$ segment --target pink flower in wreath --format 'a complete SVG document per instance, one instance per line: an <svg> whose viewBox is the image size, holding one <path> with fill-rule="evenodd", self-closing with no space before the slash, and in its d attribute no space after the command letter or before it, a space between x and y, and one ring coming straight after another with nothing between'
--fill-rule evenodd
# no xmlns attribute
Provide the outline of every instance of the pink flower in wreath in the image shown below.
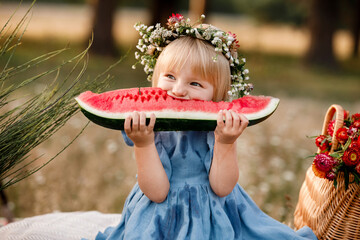
<svg viewBox="0 0 360 240"><path fill-rule="evenodd" d="M168 18L167 25L171 28L175 28L176 26L176 24L178 24L184 21L184 19L183 15L179 14L174 14L174 13Z"/></svg>
<svg viewBox="0 0 360 240"><path fill-rule="evenodd" d="M236 50L240 47L239 42L237 39L237 35L236 34L229 31L228 34L228 35L234 39L234 40L231 46L233 49L234 50Z"/></svg>

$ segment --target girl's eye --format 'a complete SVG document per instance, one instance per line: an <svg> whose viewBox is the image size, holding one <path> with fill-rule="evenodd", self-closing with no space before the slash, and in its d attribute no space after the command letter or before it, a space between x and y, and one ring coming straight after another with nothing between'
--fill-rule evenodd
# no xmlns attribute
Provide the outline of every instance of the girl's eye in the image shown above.
<svg viewBox="0 0 360 240"><path fill-rule="evenodd" d="M175 77L173 75L169 74L167 74L166 77L170 79L175 80Z"/></svg>
<svg viewBox="0 0 360 240"><path fill-rule="evenodd" d="M202 86L200 83L196 82L191 82L190 85L199 87L203 87Z"/></svg>

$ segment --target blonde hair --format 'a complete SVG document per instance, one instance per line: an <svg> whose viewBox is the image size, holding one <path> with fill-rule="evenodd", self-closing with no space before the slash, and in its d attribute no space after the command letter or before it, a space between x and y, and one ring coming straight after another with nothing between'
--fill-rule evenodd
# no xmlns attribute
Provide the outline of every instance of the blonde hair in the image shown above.
<svg viewBox="0 0 360 240"><path fill-rule="evenodd" d="M214 88L213 101L219 101L227 99L230 88L231 81L229 61L222 54L216 53L214 47L210 44L202 40L188 36L184 36L177 39L167 45L158 58L155 67L152 79L152 86L156 87L161 72L166 71L180 71L185 64L190 64L192 72L198 73L201 77L209 82ZM217 57L216 61L212 60Z"/></svg>

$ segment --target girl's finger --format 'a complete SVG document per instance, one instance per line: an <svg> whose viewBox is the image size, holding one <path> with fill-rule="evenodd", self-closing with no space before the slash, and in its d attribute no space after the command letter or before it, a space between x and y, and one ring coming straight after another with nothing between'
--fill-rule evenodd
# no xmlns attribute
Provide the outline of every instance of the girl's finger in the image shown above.
<svg viewBox="0 0 360 240"><path fill-rule="evenodd" d="M129 134L127 133L131 132L131 125L132 117L133 116L130 115L126 116L124 124L124 127L125 133Z"/></svg>
<svg viewBox="0 0 360 240"><path fill-rule="evenodd" d="M241 120L239 114L235 113L237 112L231 111L230 112L232 116L233 124L233 128L236 129L234 130L239 129Z"/></svg>
<svg viewBox="0 0 360 240"><path fill-rule="evenodd" d="M224 127L225 123L224 125L224 114L223 110L221 110L218 112L217 119L217 126L222 127Z"/></svg>
<svg viewBox="0 0 360 240"><path fill-rule="evenodd" d="M133 112L132 115L132 131L138 131L139 129L139 113L137 112Z"/></svg>
<svg viewBox="0 0 360 240"><path fill-rule="evenodd" d="M150 121L148 126L148 130L151 131L153 131L155 125L156 119L156 117L154 113L153 112L150 116Z"/></svg>
<svg viewBox="0 0 360 240"><path fill-rule="evenodd" d="M225 114L226 114L225 119L225 126L232 128L233 126L233 122L232 113L231 115L230 111L226 111Z"/></svg>
<svg viewBox="0 0 360 240"><path fill-rule="evenodd" d="M239 115L241 123L240 125L240 129L243 131L248 125L249 121L246 117L245 115L241 114Z"/></svg>
<svg viewBox="0 0 360 240"><path fill-rule="evenodd" d="M140 123L139 127L140 131L145 131L146 127L146 114L143 112L142 112L138 115L140 115L139 118L140 118L139 123Z"/></svg>

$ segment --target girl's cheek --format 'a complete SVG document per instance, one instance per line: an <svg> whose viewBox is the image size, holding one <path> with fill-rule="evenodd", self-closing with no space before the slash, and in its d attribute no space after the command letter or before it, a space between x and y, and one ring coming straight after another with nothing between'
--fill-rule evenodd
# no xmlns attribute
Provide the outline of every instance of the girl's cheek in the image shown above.
<svg viewBox="0 0 360 240"><path fill-rule="evenodd" d="M159 81L156 87L160 88L164 90L170 90L171 88L171 86L169 85L172 85L163 81Z"/></svg>

